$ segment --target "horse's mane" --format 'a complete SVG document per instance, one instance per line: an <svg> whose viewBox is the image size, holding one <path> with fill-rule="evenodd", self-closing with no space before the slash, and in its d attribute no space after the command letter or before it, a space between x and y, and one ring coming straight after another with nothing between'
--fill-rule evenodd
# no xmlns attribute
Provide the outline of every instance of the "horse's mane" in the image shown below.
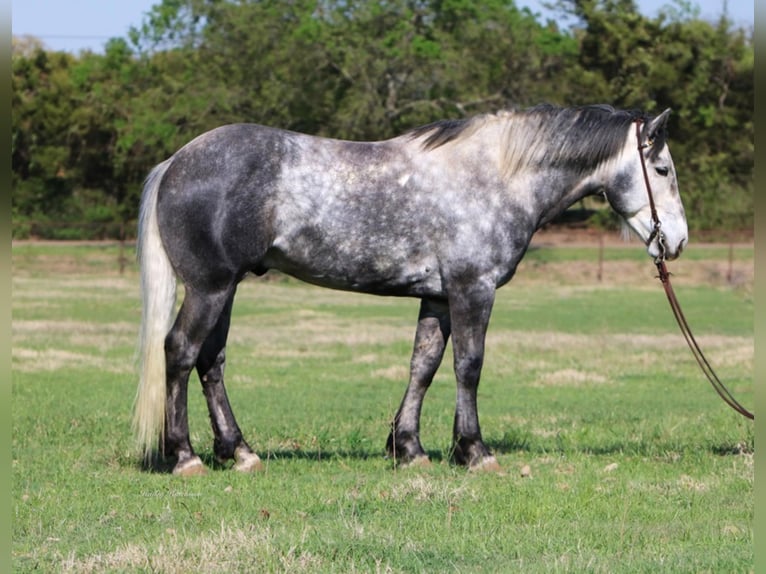
<svg viewBox="0 0 766 574"><path fill-rule="evenodd" d="M544 104L522 110L483 114L467 119L438 121L412 130L409 134L412 139L422 139L421 147L425 151L434 150L449 143L459 143L480 132L482 128L493 122L502 122L505 173L513 173L523 168L544 165L555 165L586 171L615 156L624 148L629 125L636 120L646 120L647 116L638 110L619 110L607 105L594 105L568 108ZM661 149L663 142L658 142L657 149Z"/></svg>
<svg viewBox="0 0 766 574"><path fill-rule="evenodd" d="M451 119L441 120L422 126L413 129L408 133L412 139L424 138L422 145L424 150L432 150L452 141L465 138L469 127L478 123L480 119L486 117L484 115L466 119Z"/></svg>

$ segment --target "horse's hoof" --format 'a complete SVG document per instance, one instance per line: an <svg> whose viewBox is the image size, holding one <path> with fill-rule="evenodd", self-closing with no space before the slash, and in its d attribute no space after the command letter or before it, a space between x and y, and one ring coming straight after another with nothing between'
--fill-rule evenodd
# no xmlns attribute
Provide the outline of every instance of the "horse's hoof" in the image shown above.
<svg viewBox="0 0 766 574"><path fill-rule="evenodd" d="M427 455L420 455L399 464L399 468L405 469L408 468L427 468L431 466L431 461Z"/></svg>
<svg viewBox="0 0 766 574"><path fill-rule="evenodd" d="M495 457L490 455L482 458L478 461L470 466L469 471L474 472L501 472L501 468Z"/></svg>
<svg viewBox="0 0 766 574"><path fill-rule="evenodd" d="M257 454L239 449L235 450L235 458L236 462L233 468L239 472L250 472L261 471L263 467L261 460Z"/></svg>
<svg viewBox="0 0 766 574"><path fill-rule="evenodd" d="M198 476L205 475L207 471L204 465L199 457L196 456L176 465L172 471L173 475L182 476Z"/></svg>

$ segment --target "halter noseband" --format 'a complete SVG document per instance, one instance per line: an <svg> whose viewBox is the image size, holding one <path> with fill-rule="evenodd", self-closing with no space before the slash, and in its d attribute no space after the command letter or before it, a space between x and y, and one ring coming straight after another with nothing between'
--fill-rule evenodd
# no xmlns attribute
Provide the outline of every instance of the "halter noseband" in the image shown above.
<svg viewBox="0 0 766 574"><path fill-rule="evenodd" d="M643 145L641 141L641 120L635 120L637 144L645 184L648 195L653 227L651 232L646 242L647 248L656 238L659 251L659 255L655 259L655 265L664 261L666 256L665 237L661 229L661 222L658 216L650 183L646 166L643 150L653 145L653 140L649 140Z"/></svg>

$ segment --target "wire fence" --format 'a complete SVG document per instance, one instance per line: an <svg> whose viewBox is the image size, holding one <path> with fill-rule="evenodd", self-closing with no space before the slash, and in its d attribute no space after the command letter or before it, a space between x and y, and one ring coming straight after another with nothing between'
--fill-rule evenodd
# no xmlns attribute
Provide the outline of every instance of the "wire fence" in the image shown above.
<svg viewBox="0 0 766 574"><path fill-rule="evenodd" d="M137 238L137 220L117 221L71 221L29 220L25 219L21 221L13 221L12 228L12 239L36 240L129 240Z"/></svg>
<svg viewBox="0 0 766 574"><path fill-rule="evenodd" d="M118 254L115 262L121 276L133 260L137 228L137 220L100 222L73 222L27 221L17 225L14 221L13 240L36 241L101 241L116 242L118 246ZM754 240L754 231L749 229L734 231L711 230L694 232L694 243L710 243L728 246L728 270L726 276L728 281L732 282L735 255L734 250L737 244L751 244ZM605 251L610 243L606 239L616 232L612 230L591 229L582 223L554 226L564 230L581 234L577 243L591 245L596 251L595 262L595 273L597 281L603 281L604 273Z"/></svg>
<svg viewBox="0 0 766 574"><path fill-rule="evenodd" d="M116 242L118 246L118 254L116 262L120 275L124 274L133 257L132 253L137 235L137 220L125 221L89 222L80 222L64 221L60 222L24 220L20 223L14 221L12 229L12 240L65 242L69 241L82 242Z"/></svg>

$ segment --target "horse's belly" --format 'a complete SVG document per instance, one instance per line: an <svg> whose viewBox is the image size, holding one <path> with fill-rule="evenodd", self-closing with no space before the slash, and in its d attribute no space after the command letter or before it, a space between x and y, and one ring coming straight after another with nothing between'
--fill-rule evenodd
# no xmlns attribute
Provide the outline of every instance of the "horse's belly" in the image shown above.
<svg viewBox="0 0 766 574"><path fill-rule="evenodd" d="M330 288L384 295L419 296L443 297L444 291L437 262L434 258L420 254L401 254L394 250L354 251L341 246L332 246L316 243L304 249L285 249L276 245L269 250L263 262L265 268L276 269L307 282Z"/></svg>

